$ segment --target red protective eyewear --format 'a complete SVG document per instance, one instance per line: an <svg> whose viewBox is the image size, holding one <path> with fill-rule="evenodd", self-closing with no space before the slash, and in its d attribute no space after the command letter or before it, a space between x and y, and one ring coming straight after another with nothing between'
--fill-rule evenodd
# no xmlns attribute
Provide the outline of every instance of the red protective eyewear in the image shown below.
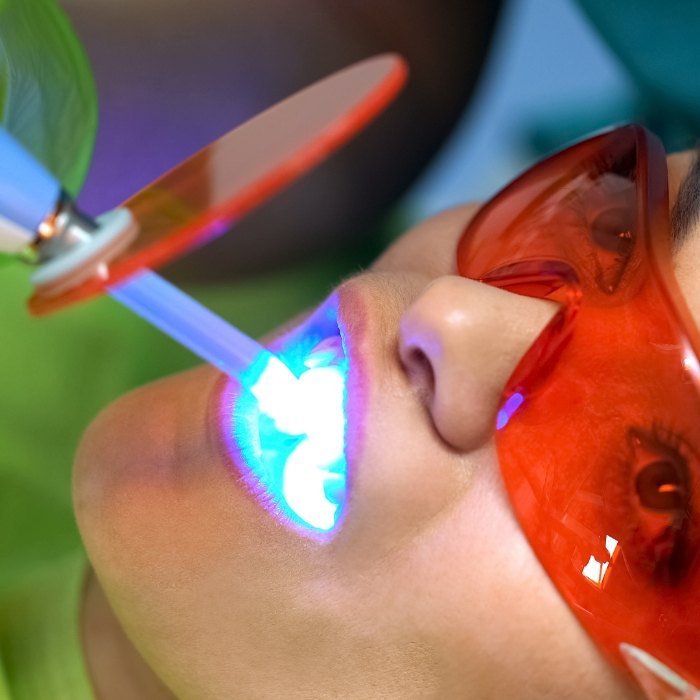
<svg viewBox="0 0 700 700"><path fill-rule="evenodd" d="M585 628L604 651L631 670L652 698L695 697L700 683L700 389L700 337L673 274L666 157L659 140L642 127L630 125L596 136L546 159L514 181L482 208L463 234L456 254L461 275L529 296L557 300L562 307L511 376L498 419L497 445L503 477L518 519L546 571Z"/></svg>

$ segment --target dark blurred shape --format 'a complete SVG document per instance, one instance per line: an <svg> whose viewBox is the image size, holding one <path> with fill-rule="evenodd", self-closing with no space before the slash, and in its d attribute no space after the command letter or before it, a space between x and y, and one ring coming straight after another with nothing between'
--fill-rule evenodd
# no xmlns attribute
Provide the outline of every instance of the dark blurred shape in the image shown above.
<svg viewBox="0 0 700 700"><path fill-rule="evenodd" d="M100 102L101 120L93 166L81 199L84 208L95 213L110 208L207 143L291 93L359 59L385 51L397 51L408 60L412 72L409 86L393 107L340 154L237 225L235 231L183 260L172 270L180 279L217 280L269 270L337 248L361 244L362 237L371 235L378 220L399 197L439 148L469 101L487 51L501 3L482 0L443 0L439 3L422 0L207 0L62 0L93 62Z"/></svg>
<svg viewBox="0 0 700 700"><path fill-rule="evenodd" d="M700 4L695 0L677 0L672 3L663 3L656 0L577 0L582 10L630 74L642 97L632 117L651 128L662 138L667 149L676 150L692 147L700 132L700 44L697 39L700 28Z"/></svg>

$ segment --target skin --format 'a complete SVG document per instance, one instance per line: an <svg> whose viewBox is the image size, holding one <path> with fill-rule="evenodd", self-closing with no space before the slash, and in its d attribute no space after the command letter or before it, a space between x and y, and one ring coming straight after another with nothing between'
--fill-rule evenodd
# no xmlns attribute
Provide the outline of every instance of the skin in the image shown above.
<svg viewBox="0 0 700 700"><path fill-rule="evenodd" d="M463 207L430 219L405 235L366 273L343 284L344 322L362 368L351 389L360 399L363 419L349 428L350 501L340 530L330 542L316 542L285 526L260 505L233 470L217 430L222 378L206 366L148 385L120 399L101 414L87 431L77 456L74 489L77 518L94 571L86 581L82 623L87 662L99 698L247 698L641 698L640 690L601 656L550 583L515 520L501 482L492 431L502 389L514 367L557 309L552 303L519 296L454 276L454 252L457 239L475 208ZM676 256L678 278L695 318L700 318L700 282L693 278L699 238L692 236ZM670 158L672 198L689 157Z"/></svg>

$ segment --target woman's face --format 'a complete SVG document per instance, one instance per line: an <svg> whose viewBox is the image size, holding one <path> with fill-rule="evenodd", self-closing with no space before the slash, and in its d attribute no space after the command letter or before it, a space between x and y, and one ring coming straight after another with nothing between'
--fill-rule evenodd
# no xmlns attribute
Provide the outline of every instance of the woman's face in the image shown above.
<svg viewBox="0 0 700 700"><path fill-rule="evenodd" d="M638 697L638 691L599 655L547 578L516 522L500 479L492 430L504 385L520 358L556 311L553 303L513 294L455 276L455 244L474 209L465 207L432 218L408 233L363 274L340 286L340 322L350 351L348 448L349 496L341 525L329 542L319 542L287 526L256 501L233 464L220 434L223 378L205 366L161 381L128 394L101 414L88 431L76 459L75 498L78 522L93 566L111 606L129 638L151 668L178 698L445 698ZM677 255L677 274L695 318L700 318L700 283L693 274L699 247L692 236ZM691 157L670 158L672 198Z"/></svg>

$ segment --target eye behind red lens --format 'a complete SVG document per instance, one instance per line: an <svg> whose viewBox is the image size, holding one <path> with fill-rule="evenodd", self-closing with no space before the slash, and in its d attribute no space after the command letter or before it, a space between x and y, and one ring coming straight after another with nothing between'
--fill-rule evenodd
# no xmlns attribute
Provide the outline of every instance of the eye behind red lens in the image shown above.
<svg viewBox="0 0 700 700"><path fill-rule="evenodd" d="M700 339L674 279L670 249L665 155L659 141L639 126L627 126L592 138L542 162L515 181L482 208L465 231L456 251L459 274L517 293L559 301L563 308L528 351L508 383L505 396L518 396L520 403L496 435L501 472L518 520L548 574L588 632L609 655L623 665L622 644L643 650L700 688L700 432L700 387L697 355ZM658 430L658 424L673 425L673 430Z"/></svg>

